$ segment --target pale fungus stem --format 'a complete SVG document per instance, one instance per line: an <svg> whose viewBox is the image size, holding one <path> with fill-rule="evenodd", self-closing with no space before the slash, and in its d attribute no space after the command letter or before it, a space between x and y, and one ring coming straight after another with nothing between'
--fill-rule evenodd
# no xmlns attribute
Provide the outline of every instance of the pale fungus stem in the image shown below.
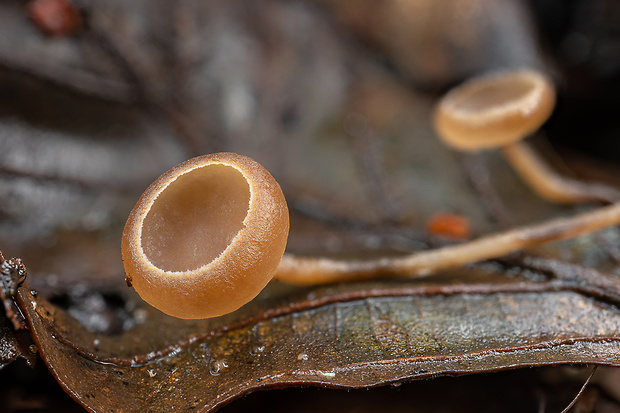
<svg viewBox="0 0 620 413"><path fill-rule="evenodd" d="M495 258L553 241L568 239L620 224L620 204L615 204L567 218L562 218L535 225L527 226L488 236L464 243L431 250L417 252L400 257L361 261L348 261L323 258L303 258L285 254L275 274L275 278L285 282L301 285L310 285L375 278L382 276L417 277L427 276L447 269L456 268L479 261Z"/></svg>
<svg viewBox="0 0 620 413"><path fill-rule="evenodd" d="M588 183L568 178L557 174L540 155L525 142L517 142L502 147L502 153L522 179L541 197L556 203L565 203L592 202L601 201L607 203L612 203L620 201L620 190L598 183Z"/></svg>
<svg viewBox="0 0 620 413"><path fill-rule="evenodd" d="M449 146L459 150L474 151L503 147L503 153L521 178L540 196L549 201L559 203L578 203L586 201L599 201L610 203L620 200L620 191L603 185L586 183L560 176L533 150L520 141L540 128L554 110L556 100L554 87L550 79L542 74L532 70L520 70L476 77L453 89L441 99L435 112L434 123L439 137Z"/></svg>

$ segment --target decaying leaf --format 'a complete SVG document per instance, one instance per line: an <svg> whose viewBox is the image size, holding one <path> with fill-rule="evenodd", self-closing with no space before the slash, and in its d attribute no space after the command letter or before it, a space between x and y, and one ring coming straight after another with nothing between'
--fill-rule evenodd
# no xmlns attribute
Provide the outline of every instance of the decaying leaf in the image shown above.
<svg viewBox="0 0 620 413"><path fill-rule="evenodd" d="M36 359L36 355L25 343L22 337L18 335L9 319L1 315L0 320L0 370L19 358L23 358L28 365L33 365Z"/></svg>
<svg viewBox="0 0 620 413"><path fill-rule="evenodd" d="M169 411L173 409L211 411L239 396L258 389L305 385L340 388L365 387L429 377L493 371L521 367L576 363L620 366L620 314L616 304L620 298L620 282L603 274L534 258L529 265L555 273L549 277L538 272L541 281L532 281L533 275L525 273L509 279L489 268L462 270L443 280L441 284L412 282L373 285L337 285L290 296L285 304L272 292L248 309L225 320L194 322L170 320L163 325L177 324L182 333L162 339L168 346L149 349L135 334L154 334L163 314L120 337L102 336L86 332L79 323L41 298L33 297L27 287L20 290L19 303L29 321L29 327L46 363L63 387L84 406L94 411ZM493 278L502 282L484 283L475 280Z"/></svg>

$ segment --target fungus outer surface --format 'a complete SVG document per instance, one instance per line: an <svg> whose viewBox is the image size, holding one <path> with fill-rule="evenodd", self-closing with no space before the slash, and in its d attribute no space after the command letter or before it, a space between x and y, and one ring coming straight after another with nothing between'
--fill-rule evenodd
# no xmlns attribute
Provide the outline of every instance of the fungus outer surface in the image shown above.
<svg viewBox="0 0 620 413"><path fill-rule="evenodd" d="M287 205L279 185L265 169L250 158L230 153L219 153L191 159L173 168L158 178L143 194L132 211L123 231L122 246L123 261L128 280L141 297L150 304L168 314L180 318L205 318L218 316L234 311L254 298L272 278L285 250L289 226Z"/></svg>
<svg viewBox="0 0 620 413"><path fill-rule="evenodd" d="M474 150L495 148L519 141L539 128L549 117L555 106L555 92L552 83L546 76L531 70L522 70L478 77L470 80L450 91L440 102L435 113L434 123L438 134L448 145L461 150Z"/></svg>

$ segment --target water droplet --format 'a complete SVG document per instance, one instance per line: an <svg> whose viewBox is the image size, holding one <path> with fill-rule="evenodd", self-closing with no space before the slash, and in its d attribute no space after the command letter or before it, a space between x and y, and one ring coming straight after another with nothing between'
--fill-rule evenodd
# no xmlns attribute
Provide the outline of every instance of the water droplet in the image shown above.
<svg viewBox="0 0 620 413"><path fill-rule="evenodd" d="M148 316L148 312L144 309L140 308L141 309L136 309L133 313L133 317L136 323L138 324L142 324L147 320Z"/></svg>
<svg viewBox="0 0 620 413"><path fill-rule="evenodd" d="M210 356L211 354L211 352L209 348L206 343L201 343L199 347L205 355Z"/></svg>
<svg viewBox="0 0 620 413"><path fill-rule="evenodd" d="M220 360L212 359L209 367L210 373L211 375L216 376L220 375L222 371L228 367L226 360Z"/></svg>
<svg viewBox="0 0 620 413"><path fill-rule="evenodd" d="M179 347L173 347L168 355L169 358L172 358L177 356L183 350Z"/></svg>
<svg viewBox="0 0 620 413"><path fill-rule="evenodd" d="M264 352L266 348L264 345L257 345L252 348L252 352L256 355L260 354Z"/></svg>

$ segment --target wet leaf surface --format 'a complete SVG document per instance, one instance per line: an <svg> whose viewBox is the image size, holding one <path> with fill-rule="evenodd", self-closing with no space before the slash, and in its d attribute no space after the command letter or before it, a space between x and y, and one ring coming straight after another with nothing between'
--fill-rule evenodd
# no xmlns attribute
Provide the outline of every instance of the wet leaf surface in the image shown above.
<svg viewBox="0 0 620 413"><path fill-rule="evenodd" d="M400 282L392 284L331 286L306 292L305 296L288 295L286 304L277 307L277 295L265 297L249 309L229 316L227 320L197 321L167 320L176 326L158 326L164 316L148 315L143 325L120 336L91 334L64 312L38 297L32 297L27 287L20 290L19 303L26 314L33 337L47 365L59 381L76 400L93 411L159 411L199 409L211 410L253 390L304 385L339 388L369 387L421 378L570 363L620 365L618 333L620 326L620 313L612 301L618 298L619 285L602 274L594 274L601 280L614 283L609 289L598 289L605 296L596 298L597 286L575 273L572 281L559 272L554 280L536 282L522 276L507 279L500 274L487 269L452 274L469 282L457 282L449 277L439 284ZM148 345L135 337L139 334L166 336L147 353ZM477 281L489 277L504 281L490 284ZM179 330L176 337L165 334L168 328Z"/></svg>
<svg viewBox="0 0 620 413"><path fill-rule="evenodd" d="M0 319L0 369L2 369L11 363L20 358L24 359L28 365L34 365L37 356L30 350L21 337L15 330L8 318L2 316Z"/></svg>

